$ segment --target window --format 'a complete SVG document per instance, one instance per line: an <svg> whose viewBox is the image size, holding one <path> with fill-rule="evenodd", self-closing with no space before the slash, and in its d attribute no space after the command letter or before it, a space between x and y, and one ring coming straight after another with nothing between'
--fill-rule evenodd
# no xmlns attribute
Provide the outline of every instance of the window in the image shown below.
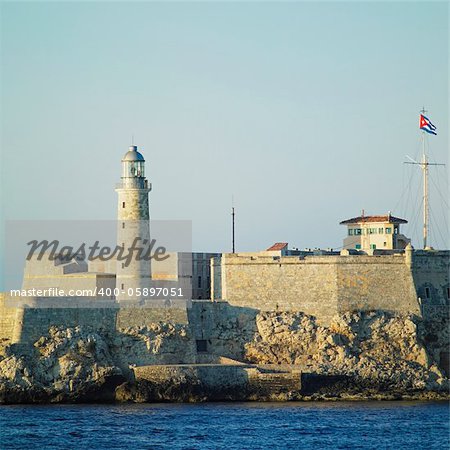
<svg viewBox="0 0 450 450"><path fill-rule="evenodd" d="M205 340L196 340L196 346L197 352L202 353L207 352L207 341Z"/></svg>
<svg viewBox="0 0 450 450"><path fill-rule="evenodd" d="M121 288L123 291L124 287L124 283L121 284Z"/></svg>
<svg viewBox="0 0 450 450"><path fill-rule="evenodd" d="M351 236L354 234L354 230L352 229L348 229L348 235Z"/></svg>
<svg viewBox="0 0 450 450"><path fill-rule="evenodd" d="M122 263L121 266L123 270L125 267L125 263Z"/></svg>
<svg viewBox="0 0 450 450"><path fill-rule="evenodd" d="M361 245L360 244L356 244L355 248L358 250L359 249L361 249Z"/></svg>
<svg viewBox="0 0 450 450"><path fill-rule="evenodd" d="M371 243L370 248L374 250L375 248L376 250L376 244L372 244Z"/></svg>
<svg viewBox="0 0 450 450"><path fill-rule="evenodd" d="M446 289L447 295L447 299L450 299L450 287L447 287Z"/></svg>
<svg viewBox="0 0 450 450"><path fill-rule="evenodd" d="M377 234L377 229L375 228L369 228L368 230L368 234Z"/></svg>
<svg viewBox="0 0 450 450"><path fill-rule="evenodd" d="M362 233L362 232L361 228L357 228L354 230L354 234L357 235L361 235Z"/></svg>
<svg viewBox="0 0 450 450"><path fill-rule="evenodd" d="M387 242L383 242L383 246L386 247L387 246Z"/></svg>
<svg viewBox="0 0 450 450"><path fill-rule="evenodd" d="M425 287L425 298L430 299L431 297L430 289L429 287Z"/></svg>
<svg viewBox="0 0 450 450"><path fill-rule="evenodd" d="M383 234L384 233L384 229L383 228L379 228L378 231L379 234Z"/></svg>
<svg viewBox="0 0 450 450"><path fill-rule="evenodd" d="M126 228L125 227L125 222L122 222L122 229Z"/></svg>
<svg viewBox="0 0 450 450"><path fill-rule="evenodd" d="M391 234L392 232L392 228L386 228L385 230L386 234Z"/></svg>
<svg viewBox="0 0 450 450"><path fill-rule="evenodd" d="M198 276L198 288L201 288L202 284L201 280L202 282L201 276Z"/></svg>
<svg viewBox="0 0 450 450"><path fill-rule="evenodd" d="M125 202L122 202L122 208L125 208Z"/></svg>

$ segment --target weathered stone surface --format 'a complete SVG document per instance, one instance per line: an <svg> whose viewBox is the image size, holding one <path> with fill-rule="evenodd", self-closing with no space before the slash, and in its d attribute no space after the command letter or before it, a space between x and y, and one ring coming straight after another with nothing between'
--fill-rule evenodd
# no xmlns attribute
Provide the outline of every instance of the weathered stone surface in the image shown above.
<svg viewBox="0 0 450 450"><path fill-rule="evenodd" d="M111 340L111 350L115 356L116 360L120 362L122 366L135 365L162 364L195 363L196 351L195 342L191 335L190 328L182 324L162 323L151 323L146 326L121 329Z"/></svg>
<svg viewBox="0 0 450 450"><path fill-rule="evenodd" d="M191 337L187 326L176 324L154 323L144 327L124 329L114 334L100 334L86 327L65 328L51 327L48 335L40 338L32 346L12 345L6 348L5 356L0 361L0 403L95 401L115 401L115 388L132 377L132 373L129 369L129 365L156 364L164 364L183 361L190 363L195 361L195 342Z"/></svg>
<svg viewBox="0 0 450 450"><path fill-rule="evenodd" d="M332 319L329 327L318 326L313 317L298 313L261 312L256 318L257 330L253 340L246 345L246 360L260 364L299 364L309 372L322 374L351 376L355 381L355 389L368 387L387 392L391 390L406 393L421 390L431 390L448 393L449 381L438 367L438 354L449 344L445 337L449 324L443 322L435 334L439 336L430 355L427 351L423 331L431 329L412 316L403 316L377 312L345 313Z"/></svg>
<svg viewBox="0 0 450 450"><path fill-rule="evenodd" d="M28 346L15 344L7 346L4 356L0 357L0 403L45 402L128 401L142 402L149 401L260 400L356 399L437 398L448 397L449 384L448 373L440 367L442 353L448 352L449 320L428 323L416 317L382 312L350 312L332 317L328 326L319 325L314 317L298 312L269 311L257 313L223 315L217 319L209 334L211 358L225 357L234 358L247 364L214 369L212 364L194 365L197 359L194 330L186 325L167 323L151 323L145 326L122 329L114 333L95 331L87 327L51 328L47 334Z"/></svg>
<svg viewBox="0 0 450 450"><path fill-rule="evenodd" d="M117 384L125 380L121 371L114 363L105 339L97 333L86 330L80 327L65 329L59 329L53 326L49 331L49 335L41 338L34 343L34 348L8 349L9 355L0 361L0 403L36 402L113 400L114 389Z"/></svg>
<svg viewBox="0 0 450 450"><path fill-rule="evenodd" d="M321 324L327 324L334 315L350 311L364 311L381 310L404 314L416 314L428 319L439 317L448 317L450 304L448 296L450 257L450 251L433 251L416 250L410 252L391 254L363 255L319 255L307 254L297 257L267 252L223 254L213 259L211 267L212 295L215 300L225 299L233 306L251 308L266 311L300 311L315 316Z"/></svg>

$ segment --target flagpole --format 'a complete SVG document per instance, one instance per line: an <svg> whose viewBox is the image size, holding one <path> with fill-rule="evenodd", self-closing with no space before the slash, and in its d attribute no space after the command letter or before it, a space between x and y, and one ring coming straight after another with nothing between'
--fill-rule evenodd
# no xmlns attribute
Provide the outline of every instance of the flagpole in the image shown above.
<svg viewBox="0 0 450 450"><path fill-rule="evenodd" d="M423 248L426 249L427 245L428 234L429 214L429 206L428 183L428 163L426 154L425 149L425 131L422 131L422 151L423 149L422 158L423 184Z"/></svg>
<svg viewBox="0 0 450 450"><path fill-rule="evenodd" d="M429 200L428 177L429 166L445 166L445 164L437 163L430 163L427 158L425 146L425 129L423 128L421 123L420 127L422 128L422 158L421 162L418 162L409 157L407 157L413 161L409 162L405 162L405 164L413 164L418 165L421 167L423 175L423 248L426 249L428 245L429 217ZM421 112L421 122L422 120L422 116L427 112L423 106ZM424 118L428 121L427 125L431 124L425 116ZM434 127L433 134L437 134L434 131L437 127Z"/></svg>

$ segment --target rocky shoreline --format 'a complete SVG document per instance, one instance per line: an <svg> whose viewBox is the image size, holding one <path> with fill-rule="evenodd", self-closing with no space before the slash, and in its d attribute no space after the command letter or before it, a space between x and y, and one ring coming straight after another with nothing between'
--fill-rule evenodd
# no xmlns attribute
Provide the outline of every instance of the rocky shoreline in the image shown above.
<svg viewBox="0 0 450 450"><path fill-rule="evenodd" d="M6 346L0 359L0 404L31 403L249 401L282 401L419 400L442 400L450 398L448 368L442 366L442 355L448 351L449 323L448 319L427 323L418 317L395 315L383 312L347 313L334 317L328 326L319 326L313 317L301 313L272 311L258 313L250 337L243 333L239 324L231 323L216 331L236 349L235 354L217 354L210 357L233 356L238 360L224 364L200 364L194 340L189 325L158 323L119 331L113 334L81 327L69 328L52 327L49 332L31 345L17 344Z"/></svg>

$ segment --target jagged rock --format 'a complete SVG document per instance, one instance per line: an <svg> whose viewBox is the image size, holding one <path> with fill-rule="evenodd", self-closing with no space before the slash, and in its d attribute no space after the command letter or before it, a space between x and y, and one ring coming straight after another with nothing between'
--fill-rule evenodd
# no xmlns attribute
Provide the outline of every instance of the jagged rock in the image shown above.
<svg viewBox="0 0 450 450"><path fill-rule="evenodd" d="M133 328L129 328L125 330L121 330L116 337L112 340L111 350L123 368L131 364L141 365L156 364L194 363L196 356L196 349L195 342L187 325L166 323L152 323L145 327Z"/></svg>
<svg viewBox="0 0 450 450"><path fill-rule="evenodd" d="M426 326L417 318L373 311L347 313L334 317L328 327L317 326L313 317L298 313L276 312L261 312L256 318L257 329L252 340L245 345L245 359L249 362L260 364L303 364L310 370L320 373L350 375L362 386L371 385L381 390L394 388L400 392L407 392L411 390L421 390L448 391L448 380L436 364L432 365L431 361L436 361L439 351L448 345L448 331L435 330L436 337L431 340L436 348L432 357L425 347L424 330L429 333L430 327ZM446 323L441 328L448 328Z"/></svg>
<svg viewBox="0 0 450 450"><path fill-rule="evenodd" d="M114 363L107 344L104 338L98 334L87 331L79 327L72 329L59 329L53 326L49 331L49 335L42 337L34 344L35 352L24 356L12 355L0 361L0 402L7 403L43 401L47 402L56 401L93 401L97 399L113 399L109 386L125 380L121 371Z"/></svg>
<svg viewBox="0 0 450 450"><path fill-rule="evenodd" d="M243 315L219 322L212 335L211 340L215 355L228 357L255 364L297 365L306 372L327 376L344 376L352 380L352 384L343 384L339 390L313 394L304 398L408 398L419 393L424 398L448 392L450 383L445 370L439 367L440 354L448 350L449 331L448 322L425 322L415 317L395 315L384 312L348 312L334 317L328 327L317 324L315 318L299 312L260 312L254 317ZM194 375L176 376L158 383L140 383L135 380L130 365L175 364L190 364L196 361L195 341L189 326L167 323L156 323L141 327L127 328L110 335L79 327L69 328L51 327L47 336L41 337L28 349L10 346L0 361L0 403L102 401L201 401L207 398L238 399L247 394L239 392L222 393L223 397L208 392ZM275 393L272 399L298 399L298 393L289 392L279 396ZM259 393L254 391L251 398L257 401Z"/></svg>

